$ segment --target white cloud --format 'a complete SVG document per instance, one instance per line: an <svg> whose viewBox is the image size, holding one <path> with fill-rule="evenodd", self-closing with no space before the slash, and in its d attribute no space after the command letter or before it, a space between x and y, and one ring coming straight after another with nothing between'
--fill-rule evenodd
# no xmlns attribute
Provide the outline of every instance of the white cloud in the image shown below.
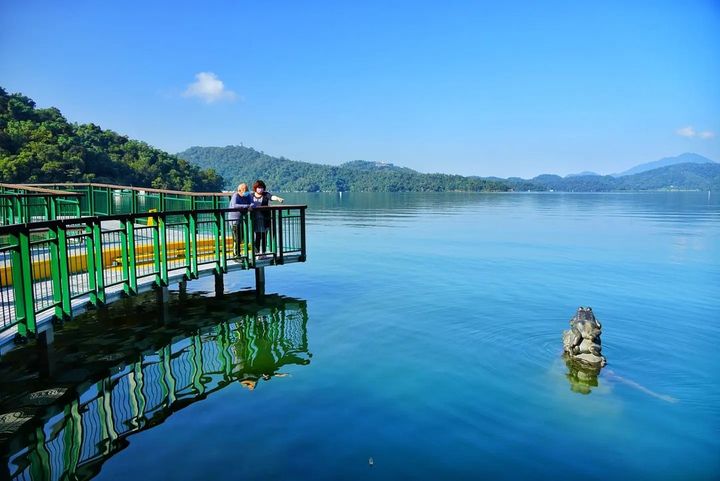
<svg viewBox="0 0 720 481"><path fill-rule="evenodd" d="M684 137L694 137L698 134L692 126L687 126L677 130L676 133L677 134Z"/></svg>
<svg viewBox="0 0 720 481"><path fill-rule="evenodd" d="M698 138L707 140L715 137L715 133L711 131L703 131L699 132L695 130L692 126L687 126L676 130L676 134L684 137L691 138L697 137Z"/></svg>
<svg viewBox="0 0 720 481"><path fill-rule="evenodd" d="M188 85L187 89L181 94L185 97L196 97L207 103L212 103L220 101L233 101L237 99L237 94L230 90L226 89L224 84L213 72L200 72L195 75L196 81Z"/></svg>
<svg viewBox="0 0 720 481"><path fill-rule="evenodd" d="M715 137L715 133L711 131L705 131L698 133L698 135L701 139L710 139Z"/></svg>

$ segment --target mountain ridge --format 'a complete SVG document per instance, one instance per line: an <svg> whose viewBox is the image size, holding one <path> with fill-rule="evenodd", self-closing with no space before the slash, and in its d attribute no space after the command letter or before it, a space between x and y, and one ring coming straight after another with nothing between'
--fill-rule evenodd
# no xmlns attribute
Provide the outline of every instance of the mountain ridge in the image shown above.
<svg viewBox="0 0 720 481"><path fill-rule="evenodd" d="M692 163L696 163L700 164L705 163L716 163L716 162L708 158L698 154L689 152L684 152L686 153L671 157L667 157L654 161L639 164L624 171L619 173L609 174L615 177L619 177L636 174L662 167L679 164Z"/></svg>
<svg viewBox="0 0 720 481"><path fill-rule="evenodd" d="M552 174L542 174L531 179L464 176L445 174L427 174L386 162L355 160L337 166L295 161L280 157L273 157L249 147L239 146L213 147L199 147L195 146L175 155L204 168L213 168L227 179L226 188L231 189L241 181L250 182L256 178L263 178L273 189L288 191L386 191L390 192L469 191L577 191L680 190L720 189L720 164L698 155L692 154L709 162L696 163L692 162L677 163L638 173L617 177L610 175L574 175L563 177Z"/></svg>

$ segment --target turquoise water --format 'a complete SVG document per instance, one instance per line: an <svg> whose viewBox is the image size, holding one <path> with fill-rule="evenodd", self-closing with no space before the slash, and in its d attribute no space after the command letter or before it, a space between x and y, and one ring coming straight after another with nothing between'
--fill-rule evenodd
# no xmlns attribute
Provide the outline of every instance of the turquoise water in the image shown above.
<svg viewBox="0 0 720 481"><path fill-rule="evenodd" d="M720 200L706 193L619 194L286 194L287 203L308 203L308 263L267 269L267 290L302 300L306 343L298 352L302 360L255 372L252 387L233 376L211 393L168 414L158 425L127 436L125 445L104 461L95 479L715 479L720 476L720 356L715 342L720 336ZM580 305L591 306L603 325L603 353L609 362L596 380L579 381L561 359L561 332ZM234 273L225 277L226 292L242 290L254 285L251 273ZM212 282L205 279L187 285L196 292L213 291ZM251 352L231 361L234 367L258 356ZM289 346L282 336L272 338L266 346ZM259 313L252 310L244 322L252 324ZM227 330L229 336L243 324L236 321Z"/></svg>

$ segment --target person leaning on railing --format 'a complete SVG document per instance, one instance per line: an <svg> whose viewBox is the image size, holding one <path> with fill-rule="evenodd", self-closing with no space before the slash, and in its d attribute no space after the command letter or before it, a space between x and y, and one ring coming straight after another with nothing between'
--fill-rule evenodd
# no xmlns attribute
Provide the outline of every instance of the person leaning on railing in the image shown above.
<svg viewBox="0 0 720 481"><path fill-rule="evenodd" d="M254 237L253 248L256 253L264 254L266 252L267 232L270 228L271 222L271 216L269 210L263 209L254 212L253 222L254 230ZM266 184L261 180L257 180L253 185L253 193L251 197L252 207L268 206L270 201L284 202L283 198L274 195L266 191Z"/></svg>
<svg viewBox="0 0 720 481"><path fill-rule="evenodd" d="M246 183L242 183L238 185L237 190L232 196L229 203L229 208L236 209L228 213L228 220L230 221L234 244L233 251L235 257L240 257L241 245L243 242L242 209L250 208L252 204L251 196Z"/></svg>

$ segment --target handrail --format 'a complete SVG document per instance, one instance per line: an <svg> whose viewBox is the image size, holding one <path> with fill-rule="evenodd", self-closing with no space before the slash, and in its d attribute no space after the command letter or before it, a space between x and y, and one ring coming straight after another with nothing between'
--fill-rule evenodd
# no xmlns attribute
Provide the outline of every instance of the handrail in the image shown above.
<svg viewBox="0 0 720 481"><path fill-rule="evenodd" d="M49 184L24 184L33 187L47 185L62 187L98 187L122 190L132 190L140 192L148 192L155 193L172 194L190 196L201 196L205 197L210 196L226 197L232 194L232 192L227 193L219 192L202 192L180 191L163 189L129 186L100 183L53 183Z"/></svg>
<svg viewBox="0 0 720 481"><path fill-rule="evenodd" d="M54 191L53 194L43 192L21 193L0 193L0 198L11 198L34 197L45 197L49 196L56 197L80 197L84 194L77 192L65 191Z"/></svg>
<svg viewBox="0 0 720 481"><path fill-rule="evenodd" d="M33 231L48 231L52 226L59 225L69 227L83 223L87 221L119 221L125 219L137 220L142 219L153 218L161 213L157 212L147 212L143 213L123 214L117 214L105 216L89 216L41 221L26 223L7 225L0 225L0 236L5 235L15 226L20 225L24 225ZM198 209L190 211L167 211L161 214L172 216L181 215L191 212L198 214L228 213L233 212L250 213L256 211L270 211L299 209L306 210L308 205L296 204L281 205L274 205L253 207L208 209Z"/></svg>
<svg viewBox="0 0 720 481"><path fill-rule="evenodd" d="M54 195L52 196L65 195L63 194L59 194L57 190L49 189L40 187L38 186L45 185L56 185L54 184L22 184L0 183L0 188L7 188L21 190L26 190L34 192L39 194ZM66 194L69 195L81 195L83 194L71 193Z"/></svg>
<svg viewBox="0 0 720 481"><path fill-rule="evenodd" d="M231 197L232 192L189 192L98 183L9 184L0 184L0 192L9 191L0 194L0 225L43 220L53 220L57 218L146 212L153 209L159 211L193 209L200 207L222 208L222 199Z"/></svg>
<svg viewBox="0 0 720 481"><path fill-rule="evenodd" d="M18 341L32 336L37 332L39 318L53 317L58 323L71 319L73 314L73 301L82 297L95 306L106 304L113 295L132 295L152 286L167 286L172 275L188 281L207 274L224 274L230 269L249 269L292 262L304 262L306 258L305 219L306 205L293 205L240 209L220 208L78 217L7 225L0 225L0 236L6 240L0 247L0 333L15 328ZM252 236L257 221L270 222L267 236ZM238 214L238 220L228 218L230 212ZM254 245L255 239L261 239L265 245Z"/></svg>

